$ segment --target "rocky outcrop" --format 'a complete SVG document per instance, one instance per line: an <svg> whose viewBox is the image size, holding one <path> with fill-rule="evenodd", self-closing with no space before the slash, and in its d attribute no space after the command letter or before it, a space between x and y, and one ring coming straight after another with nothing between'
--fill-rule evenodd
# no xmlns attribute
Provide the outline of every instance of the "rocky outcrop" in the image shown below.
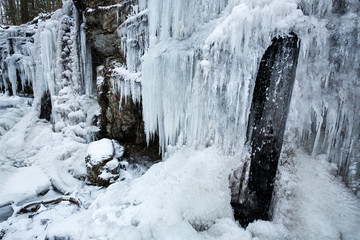
<svg viewBox="0 0 360 240"><path fill-rule="evenodd" d="M115 73L120 59L108 59L103 66L99 67L97 72L98 78L98 84L97 88L98 92L98 99L101 110L101 135L107 138L116 139L119 143L125 147L125 156L134 157L138 155L147 156L151 159L156 160L160 158L159 151L158 139L155 139L149 143L149 147L147 144L142 113L142 108L141 101L137 101L129 96L121 96L120 90L114 86L114 81L122 81L120 76ZM141 87L140 83L135 83L139 89Z"/></svg>
<svg viewBox="0 0 360 240"><path fill-rule="evenodd" d="M269 210L274 187L274 183L279 159L282 147L285 128L295 77L299 53L299 46L297 34L290 34L289 36L274 38L272 44L263 55L257 75L249 118L247 139L251 148L251 163L249 171L249 179L240 178L247 187L241 186L236 201L232 203L235 214L235 218L239 220L242 225L246 226L248 223L258 219L269 220L270 216Z"/></svg>
<svg viewBox="0 0 360 240"><path fill-rule="evenodd" d="M147 14L142 13L138 14L137 0L103 0L99 1L85 0L74 1L78 9L82 10L86 20L86 32L87 40L91 46L94 67L98 67L97 76L98 81L97 88L98 99L101 110L100 120L101 128L101 137L116 139L119 143L125 147L125 156L132 157L139 155L148 157L155 160L159 159L159 148L156 139L148 145L144 131L144 126L142 114L140 73L141 67L141 57L148 46L147 24ZM127 58L128 52L133 57ZM130 90L134 88L138 89L135 92ZM133 75L137 79L134 83Z"/></svg>
<svg viewBox="0 0 360 240"><path fill-rule="evenodd" d="M93 62L97 65L101 65L107 57L120 57L124 59L124 56L121 56L121 39L119 38L116 30L128 17L133 9L133 5L137 5L135 0L104 0L100 1L80 0L75 2L76 6L83 11L84 17L85 15L87 30L86 28L87 39L90 43L93 54Z"/></svg>

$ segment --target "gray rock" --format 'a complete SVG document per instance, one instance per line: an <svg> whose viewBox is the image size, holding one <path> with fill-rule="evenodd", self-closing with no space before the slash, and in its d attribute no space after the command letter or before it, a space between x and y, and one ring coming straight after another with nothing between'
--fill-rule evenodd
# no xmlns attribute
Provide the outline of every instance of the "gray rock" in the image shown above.
<svg viewBox="0 0 360 240"><path fill-rule="evenodd" d="M8 218L12 216L14 212L13 208L9 205L4 206L0 207L0 222L6 221Z"/></svg>

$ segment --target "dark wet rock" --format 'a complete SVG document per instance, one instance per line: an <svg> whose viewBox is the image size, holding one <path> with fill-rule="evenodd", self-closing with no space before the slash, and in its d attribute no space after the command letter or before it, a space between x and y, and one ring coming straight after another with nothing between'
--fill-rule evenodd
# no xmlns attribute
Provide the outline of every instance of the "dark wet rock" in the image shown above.
<svg viewBox="0 0 360 240"><path fill-rule="evenodd" d="M118 44L119 46L119 38L118 38L116 33L93 33L94 35L95 36L91 36L91 41L92 47L94 50L95 54L102 57L102 58L106 57L119 55Z"/></svg>
<svg viewBox="0 0 360 240"><path fill-rule="evenodd" d="M0 222L6 221L8 218L12 216L14 212L13 208L9 205L4 205L6 206L1 206L0 209ZM1 240L1 236L0 234L0 238Z"/></svg>
<svg viewBox="0 0 360 240"><path fill-rule="evenodd" d="M347 12L347 1L345 0L331 0L333 1L332 10L333 13L344 14Z"/></svg>
<svg viewBox="0 0 360 240"><path fill-rule="evenodd" d="M253 99L250 112L247 138L251 149L251 160L248 183L246 192L239 192L239 195L244 195L238 197L239 201L232 202L235 214L235 218L239 220L242 225L246 226L248 223L258 219L269 220L270 216L269 210L273 191L278 162L281 151L288 112L294 83L299 52L299 41L296 34L290 34L289 36L274 38L272 44L266 51L262 58L258 72L253 95Z"/></svg>
<svg viewBox="0 0 360 240"><path fill-rule="evenodd" d="M125 1L123 0L74 0L74 2L78 9L83 10L84 10L87 8L95 8L99 6L108 6L116 4L123 2Z"/></svg>
<svg viewBox="0 0 360 240"><path fill-rule="evenodd" d="M160 159L159 150L158 139L156 138L147 145L143 119L142 114L142 107L141 102L135 102L129 97L121 99L118 89L114 89L111 83L111 79L113 76L112 71L120 60L108 58L104 66L99 67L97 72L98 78L97 93L98 91L98 99L101 110L100 120L101 124L101 135L106 138L115 139L123 146L125 147L125 157L147 156L151 159L156 160ZM120 109L120 99L122 104Z"/></svg>
<svg viewBox="0 0 360 240"><path fill-rule="evenodd" d="M116 139L119 143L125 147L125 157L132 158L137 156L146 157L156 160L160 159L157 139L147 145L142 118L142 109L141 100L137 101L133 101L130 97L121 99L119 89L114 89L111 78L114 78L112 71L118 63L126 68L126 61L123 55L125 51L136 51L138 57L132 64L132 71L137 71L141 69L141 65L140 58L145 51L148 36L146 30L148 23L146 14L140 14L132 21L126 21L133 10L133 6L137 4L137 0L78 0L74 2L78 8L82 10L86 19L86 31L87 39L91 46L94 66L102 66L101 70L97 71L97 78L102 79L101 83L97 85L98 101L101 108L100 123L101 133L101 137L112 139ZM128 44L128 39L132 39L132 42ZM140 83L137 83L139 88L141 88ZM120 108L119 103L122 103Z"/></svg>
<svg viewBox="0 0 360 240"><path fill-rule="evenodd" d="M44 92L42 97L41 100L41 105L40 114L39 118L42 119L47 119L45 120L49 121L51 120L52 104L51 100L51 96L49 92Z"/></svg>
<svg viewBox="0 0 360 240"><path fill-rule="evenodd" d="M86 28L87 39L90 43L94 58L95 63L99 62L101 64L108 57L121 57L121 41L117 33L117 29L128 17L133 9L133 5L136 5L137 1L133 0L107 0L99 1L84 0L80 1L75 1L76 6L83 11L85 16L87 29Z"/></svg>

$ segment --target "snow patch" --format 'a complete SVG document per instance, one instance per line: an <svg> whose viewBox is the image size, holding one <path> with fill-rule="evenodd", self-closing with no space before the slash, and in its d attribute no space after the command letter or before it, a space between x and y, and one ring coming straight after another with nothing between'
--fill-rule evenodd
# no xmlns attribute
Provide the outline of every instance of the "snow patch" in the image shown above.
<svg viewBox="0 0 360 240"><path fill-rule="evenodd" d="M27 167L12 169L11 175L7 175L5 179L0 179L0 206L10 202L14 203L18 203L25 200L36 197L41 193L43 193L49 189L51 185L50 179L48 177L39 167L31 166L33 167Z"/></svg>

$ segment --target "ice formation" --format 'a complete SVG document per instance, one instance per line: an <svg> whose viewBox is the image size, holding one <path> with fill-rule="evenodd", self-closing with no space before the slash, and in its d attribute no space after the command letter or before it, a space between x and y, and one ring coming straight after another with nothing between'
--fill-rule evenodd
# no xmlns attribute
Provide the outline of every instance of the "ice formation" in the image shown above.
<svg viewBox="0 0 360 240"><path fill-rule="evenodd" d="M142 93L145 127L148 138L158 132L163 153L168 145L182 144L202 146L217 145L230 153L236 153L243 149L246 133L247 122L255 79L261 57L273 37L285 35L295 31L301 40L301 51L297 71L296 84L290 109L290 120L287 127L299 144L304 146L313 155L326 154L329 161L337 163L340 174L355 192L359 189L360 168L358 164L359 150L359 123L356 115L359 110L360 91L358 82L359 54L355 51L359 46L359 4L355 1L348 1L344 6L328 1L285 1L281 0L251 1L167 1L149 0L149 48L145 55L142 65Z"/></svg>
<svg viewBox="0 0 360 240"><path fill-rule="evenodd" d="M360 182L360 121L357 114L360 110L359 59L360 36L359 21L360 3L356 0L153 0L139 0L126 20L117 29L121 47L122 64L115 61L110 72L113 90L120 92L120 100L142 101L145 128L148 140L157 133L165 161L155 165L141 177L145 170L121 169L122 179L104 191L83 184L86 168L83 159L86 155L87 144L96 128L90 126L96 110L90 47L86 40L86 19L76 10L71 1L64 1L64 7L53 14L41 16L30 24L0 29L0 89L7 94L26 95L30 87L34 91L34 108L30 111L23 100L1 96L0 103L0 159L1 195L8 187L6 179L13 182L18 171L31 178L36 174L43 177L33 184L37 189L14 189L13 195L25 192L29 198L37 197L39 191L49 188L49 184L63 194L71 193L82 200L84 209L63 205L40 210L34 218L15 216L0 224L1 229L7 229L6 238L44 239L53 237L83 239L94 238L163 239L332 239L355 239L359 236L360 206L358 200L332 173L342 176L349 188L359 196ZM300 38L300 55L286 132L286 145L280 163L280 173L274 197L276 203L272 222L256 221L243 230L234 220L230 203L229 174L234 167L242 167L248 153L245 144L249 113L256 76L261 58L274 37L286 35L295 32ZM37 118L42 97L47 91L51 96L53 125ZM122 3L101 8L118 10L116 23L123 18L119 14ZM102 84L103 76L97 76L98 84ZM101 65L97 71L105 71ZM307 150L306 155L298 147ZM116 163L110 161L109 168Z"/></svg>
<svg viewBox="0 0 360 240"><path fill-rule="evenodd" d="M167 145L184 144L191 146L219 146L229 153L234 154L242 151L245 141L247 122L255 78L262 55L273 37L296 32L301 40L301 50L287 128L297 142L314 156L325 153L330 162L335 162L339 168L338 172L353 190L357 191L360 185L359 144L359 121L357 114L359 110L359 54L355 51L359 46L359 3L354 0L341 1L289 0L263 0L259 1L241 0L162 1L158 0L140 0L126 20L116 30L121 41L121 49L126 65L116 65L111 77L112 85L120 92L121 98L131 96L133 101L142 101L145 127L148 140L156 133L159 137L161 152L166 152ZM14 27L1 31L1 61L2 67L0 87L11 93L21 92L27 87L32 86L35 97L35 106L39 106L41 97L45 91L50 91L53 107L53 119L56 130L73 134L74 138L84 138L95 129L86 128L88 114L77 97L91 95L94 91L90 50L85 37L86 20L74 7L70 1L66 1L64 7L50 16L43 16L37 19L37 24ZM123 6L118 4L106 8L115 7L119 10Z"/></svg>
<svg viewBox="0 0 360 240"><path fill-rule="evenodd" d="M52 120L55 125L55 130L69 134L80 141L90 141L97 129L90 127L92 119L87 119L87 117L94 114L90 106L94 102L91 98L95 90L93 80L91 56L90 47L86 40L84 29L86 22L71 1L65 1L63 8L52 14L41 16L30 23L19 26L15 26L1 30L1 58L2 70L0 76L0 88L9 94L23 94L27 88L32 89L34 96L34 107L40 111L41 99L46 92L50 93L52 109Z"/></svg>

